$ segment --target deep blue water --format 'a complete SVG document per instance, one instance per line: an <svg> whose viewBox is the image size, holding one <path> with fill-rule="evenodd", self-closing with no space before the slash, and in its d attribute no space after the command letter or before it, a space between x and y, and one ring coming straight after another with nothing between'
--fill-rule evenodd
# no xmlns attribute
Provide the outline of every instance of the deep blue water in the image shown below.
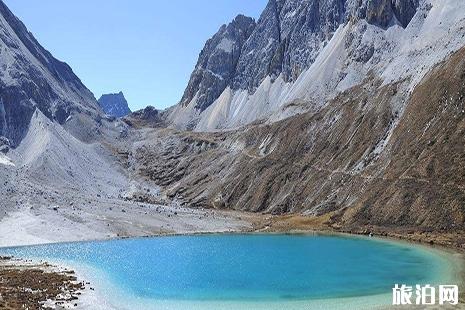
<svg viewBox="0 0 465 310"><path fill-rule="evenodd" d="M442 267L439 259L427 251L406 245L366 239L326 236L274 235L205 235L201 236L183 236L60 244L4 249L0 249L0 253L19 257L36 258L85 264L102 271L111 282L132 296L141 298L203 300L283 300L328 298L390 293L394 283L417 284L430 282Z"/></svg>

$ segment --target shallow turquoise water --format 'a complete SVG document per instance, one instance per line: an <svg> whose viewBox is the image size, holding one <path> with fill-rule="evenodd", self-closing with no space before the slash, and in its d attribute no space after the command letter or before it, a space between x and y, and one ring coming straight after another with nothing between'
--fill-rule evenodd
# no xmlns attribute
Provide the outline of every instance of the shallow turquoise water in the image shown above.
<svg viewBox="0 0 465 310"><path fill-rule="evenodd" d="M183 236L45 245L40 246L0 249L0 254L28 258L38 258L53 261L64 261L89 266L104 273L108 280L129 296L144 299L169 300L214 300L231 301L238 300L261 301L324 299L381 294L389 294L395 283L414 285L432 283L443 270L445 262L431 252L412 246L370 239L326 236L282 235L205 235L201 236Z"/></svg>

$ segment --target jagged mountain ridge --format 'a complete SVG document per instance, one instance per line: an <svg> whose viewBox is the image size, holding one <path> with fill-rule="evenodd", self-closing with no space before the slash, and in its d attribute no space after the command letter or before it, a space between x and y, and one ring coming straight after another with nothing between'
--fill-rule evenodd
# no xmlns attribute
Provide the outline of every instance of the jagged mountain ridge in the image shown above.
<svg viewBox="0 0 465 310"><path fill-rule="evenodd" d="M270 0L249 37L241 50L233 78L227 84L223 79L219 82L209 81L207 89L193 86L202 84L198 75L194 73L186 91L190 96L184 96L180 104L166 111L168 122L174 127L182 129L194 129L198 131L234 128L262 119L280 119L309 109L308 105L320 107L336 94L360 83L366 73L377 68L380 61L386 61L382 66L388 66L391 60L382 58L396 57L389 50L398 48L398 54L405 49L401 46L407 42L399 42L401 37L394 39L389 32L402 32L414 17L427 16L431 3L425 0L410 0L406 1L388 0L328 0L322 1ZM328 53L334 53L331 48L341 50L332 59L340 57L340 64L328 63ZM385 33L376 36L386 36L377 42L363 42L379 30ZM305 102L306 107L288 109L287 105L296 101ZM306 79L308 72L317 70L319 76ZM334 70L331 77L328 72L323 76L320 71ZM200 58L205 58L205 52L210 49L204 49ZM213 37L217 40L221 34L221 30ZM315 85L328 85L325 89ZM380 76L384 70L378 68ZM360 64L364 66L363 70L359 69ZM415 75L412 69L409 75ZM334 39L336 33L340 34ZM301 88L312 88L307 90Z"/></svg>
<svg viewBox="0 0 465 310"><path fill-rule="evenodd" d="M17 146L25 136L29 122L36 108L49 118L63 125L69 123L68 129L82 139L90 138L95 128L91 128L86 132L79 132L72 123L86 122L91 127L95 125L93 119L99 117L101 111L93 95L83 84L67 64L58 60L42 47L24 25L7 7L4 3L0 0L0 136L6 137L13 146ZM76 115L75 119L71 120L71 115Z"/></svg>
<svg viewBox="0 0 465 310"><path fill-rule="evenodd" d="M111 206L124 203L119 197L124 190L130 188L129 179L117 161L112 148L126 133L127 126L119 120L105 117L93 95L74 74L68 65L57 60L38 43L20 20L11 13L0 0L0 185L0 216L2 235L7 237L15 245L37 243L56 238L69 241L99 235L98 228L94 231L76 208L85 208L90 221L99 217L95 213L91 214L94 205L98 205L101 210L103 205L109 202ZM68 215L59 220L53 218L58 215L58 209ZM8 219L20 217L18 224L9 224ZM29 224L41 222L37 230L30 229ZM11 228L20 228L12 233Z"/></svg>
<svg viewBox="0 0 465 310"><path fill-rule="evenodd" d="M104 113L110 116L117 117L123 117L131 113L128 103L122 91L118 93L108 94L103 95L97 100Z"/></svg>
<svg viewBox="0 0 465 310"><path fill-rule="evenodd" d="M418 0L401 1L397 0L379 1L368 0L362 1L332 0L321 1L307 0L271 0L262 14L253 33L244 45L236 70L236 75L232 84L232 89L248 89L252 91L258 87L265 77L269 75L276 79L282 72L285 81L295 81L301 73L313 63L321 48L321 44L326 44L340 25L352 18L366 19L369 23L386 27L396 18L405 28L413 17L419 4Z"/></svg>

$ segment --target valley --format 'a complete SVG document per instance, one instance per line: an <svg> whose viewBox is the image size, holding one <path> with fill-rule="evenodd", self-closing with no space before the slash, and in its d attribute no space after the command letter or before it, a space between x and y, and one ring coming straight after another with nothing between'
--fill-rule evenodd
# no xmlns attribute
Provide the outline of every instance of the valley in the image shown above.
<svg viewBox="0 0 465 310"><path fill-rule="evenodd" d="M88 244L98 254L101 240L105 246L145 243L143 237L166 236L147 239L150 244L174 239L198 246L196 237L207 234L214 240L244 238L267 235L273 252L279 252L281 237L291 244L304 235L311 243L324 234L330 242L359 235L411 241L444 250L431 256L435 266L448 265L447 272L437 272L441 277L455 275L454 281L462 281L465 237L465 1L446 0L377 1L371 0L269 0L258 20L241 14L222 26L205 44L179 103L162 110L151 106L132 112L123 92L106 94L98 100L66 63L58 60L39 43L20 20L0 0L0 247L4 249L42 244L46 248L74 246L80 250ZM66 301L74 308L75 293L83 289L78 283L94 270L76 264L77 278L65 268L0 256L0 278L8 276L8 309L18 307L21 292L28 292L28 301L39 307L32 288L18 282L38 272L51 287L72 285ZM99 293L88 291L80 308L90 310ZM403 245L414 254L424 253L422 245L393 243L392 248ZM199 246L178 254L197 259ZM145 253L137 246L133 253ZM304 304L296 302L296 310ZM293 294L281 292L287 298Z"/></svg>

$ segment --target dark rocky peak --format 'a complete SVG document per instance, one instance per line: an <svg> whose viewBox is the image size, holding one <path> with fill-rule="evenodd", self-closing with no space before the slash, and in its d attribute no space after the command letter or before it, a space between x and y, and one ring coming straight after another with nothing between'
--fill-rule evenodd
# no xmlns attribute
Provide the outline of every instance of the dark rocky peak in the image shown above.
<svg viewBox="0 0 465 310"><path fill-rule="evenodd" d="M128 103L122 91L118 93L110 94L105 94L101 96L98 102L103 111L108 115L116 117L122 117L128 115L131 111L128 105Z"/></svg>
<svg viewBox="0 0 465 310"><path fill-rule="evenodd" d="M238 14L234 19L227 27L230 27L231 30L234 31L238 30L247 32L249 34L245 36L248 37L253 30L255 26L255 21L253 18L246 16L242 14Z"/></svg>
<svg viewBox="0 0 465 310"><path fill-rule="evenodd" d="M158 110L155 107L151 106L147 106L146 108L139 110L131 114L132 117L137 117L144 120L157 120L160 114Z"/></svg>
<svg viewBox="0 0 465 310"><path fill-rule="evenodd" d="M212 103L223 91L228 86L236 71L236 67L243 45L249 37L255 27L255 21L251 18L239 14L230 24L221 26L218 32L210 39L206 42L205 46L201 52L194 71L192 74L188 85L181 100L182 106L187 106L197 94L197 101L196 108L202 111Z"/></svg>
<svg viewBox="0 0 465 310"><path fill-rule="evenodd" d="M283 78L287 81L294 81L300 74L304 70L312 64L319 53L322 46L332 38L332 36L339 26L346 21L346 9L344 0L306 1L292 0L288 0L282 10L280 15L281 27L281 36L283 40L283 45L282 70L278 73L283 73Z"/></svg>
<svg viewBox="0 0 465 310"><path fill-rule="evenodd" d="M281 35L279 13L284 1L271 0L266 7L263 13L262 13L252 34L244 46L236 70L236 75L232 83L233 89L249 89L256 86L266 75L272 72L279 71L280 64L277 58L273 63L271 60L280 56L277 52L281 43Z"/></svg>

